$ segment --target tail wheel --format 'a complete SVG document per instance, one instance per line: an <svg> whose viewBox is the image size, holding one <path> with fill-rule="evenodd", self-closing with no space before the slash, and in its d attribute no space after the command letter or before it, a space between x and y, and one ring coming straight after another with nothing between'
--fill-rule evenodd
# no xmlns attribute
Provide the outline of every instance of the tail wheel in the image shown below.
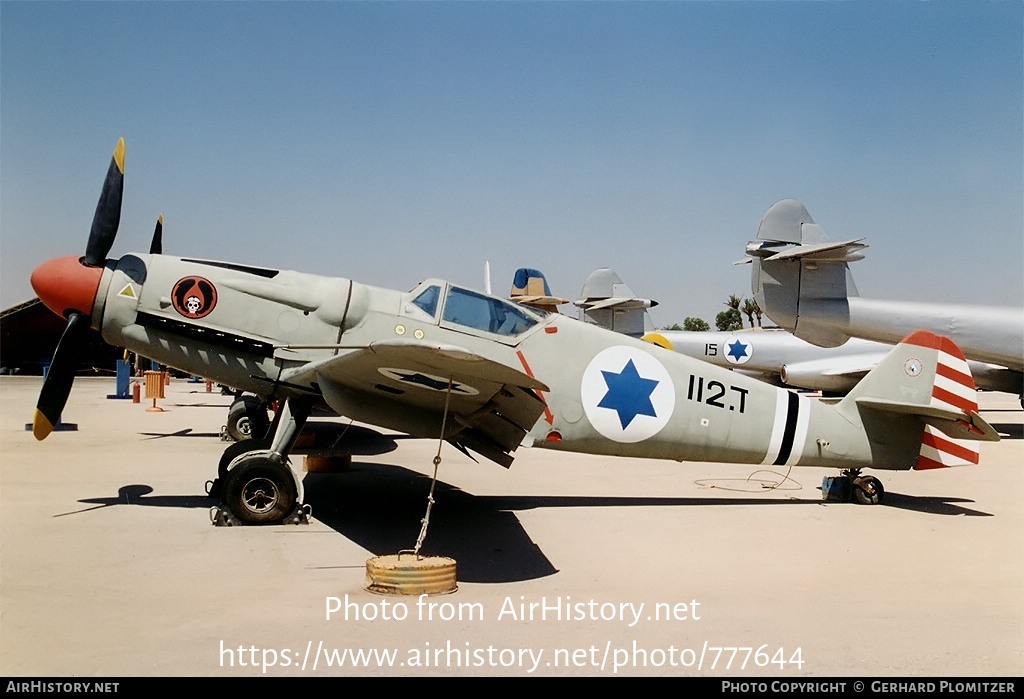
<svg viewBox="0 0 1024 699"><path fill-rule="evenodd" d="M876 478L872 476L865 476L854 479L851 488L854 501L860 504L871 505L879 504L882 500L884 494L884 490L880 481Z"/></svg>
<svg viewBox="0 0 1024 699"><path fill-rule="evenodd" d="M297 491L293 475L290 468L269 452L248 452L238 457L230 466L224 486L225 502L232 514L245 524L280 524L294 507L297 500Z"/></svg>

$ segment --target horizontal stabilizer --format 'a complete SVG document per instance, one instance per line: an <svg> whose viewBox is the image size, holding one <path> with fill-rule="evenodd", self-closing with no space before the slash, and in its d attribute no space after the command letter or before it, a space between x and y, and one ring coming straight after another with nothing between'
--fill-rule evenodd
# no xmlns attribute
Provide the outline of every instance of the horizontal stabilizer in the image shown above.
<svg viewBox="0 0 1024 699"><path fill-rule="evenodd" d="M577 306L587 310L612 309L622 310L631 309L649 308L658 305L658 302L650 299L645 299L634 297L628 297L626 298L610 298L590 300L588 299L580 299L575 302Z"/></svg>
<svg viewBox="0 0 1024 699"><path fill-rule="evenodd" d="M863 259L863 255L858 252L869 246L861 242L864 238L838 242L827 242L794 244L760 240L749 243L746 249L747 255L752 258L772 259L774 261L793 259L821 262L848 262Z"/></svg>
<svg viewBox="0 0 1024 699"><path fill-rule="evenodd" d="M611 268L601 268L591 273L584 285L580 295L573 303L583 311L582 319L586 322L639 339L650 323L645 310L659 304L655 300L637 297L634 293Z"/></svg>
<svg viewBox="0 0 1024 699"><path fill-rule="evenodd" d="M509 299L519 303L548 311L557 311L557 305L568 303L567 299L552 296L547 280L539 270L527 268L520 268L515 273Z"/></svg>
<svg viewBox="0 0 1024 699"><path fill-rule="evenodd" d="M963 412L935 406L925 405L878 399L859 398L855 402L861 406L896 414L917 415L926 423L940 430L952 438L982 441L1000 441L999 433L975 411Z"/></svg>
<svg viewBox="0 0 1024 699"><path fill-rule="evenodd" d="M509 300L529 306L535 307L542 306L557 306L568 302L568 300L559 297L538 295L531 296L529 295L512 295Z"/></svg>
<svg viewBox="0 0 1024 699"><path fill-rule="evenodd" d="M911 468L919 470L978 464L980 453L979 441L999 441L999 434L979 415L975 385L969 365L959 347L950 338L919 330L905 337L835 408L842 413L853 409L862 413L882 413L882 419L870 419L870 439L881 449L883 444L893 446L907 438L898 456L893 452L892 460L904 463L911 461ZM914 421L919 425L920 435L909 439Z"/></svg>

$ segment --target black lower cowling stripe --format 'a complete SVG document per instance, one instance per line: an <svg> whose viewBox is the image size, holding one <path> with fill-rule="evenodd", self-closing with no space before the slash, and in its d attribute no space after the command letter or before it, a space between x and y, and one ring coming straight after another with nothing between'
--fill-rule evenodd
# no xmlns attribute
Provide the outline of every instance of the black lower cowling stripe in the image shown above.
<svg viewBox="0 0 1024 699"><path fill-rule="evenodd" d="M799 400L796 393L789 391L787 407L787 413L786 420L782 442L779 454L772 465L783 465L788 461L794 444L794 439L799 410Z"/></svg>

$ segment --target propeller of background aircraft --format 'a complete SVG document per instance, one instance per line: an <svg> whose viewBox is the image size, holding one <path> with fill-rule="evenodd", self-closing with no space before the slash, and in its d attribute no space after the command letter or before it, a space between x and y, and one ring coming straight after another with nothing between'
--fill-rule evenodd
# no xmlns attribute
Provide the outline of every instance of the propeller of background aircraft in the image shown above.
<svg viewBox="0 0 1024 699"><path fill-rule="evenodd" d="M122 137L115 147L94 216L84 256L60 258L43 263L32 273L31 284L42 302L52 310L68 319L68 324L58 344L42 386L33 421L33 435L40 440L48 436L58 422L71 390L78 356L89 324L93 305L107 256L113 245L119 225L123 191L124 167L124 142ZM160 244L155 233L154 244Z"/></svg>

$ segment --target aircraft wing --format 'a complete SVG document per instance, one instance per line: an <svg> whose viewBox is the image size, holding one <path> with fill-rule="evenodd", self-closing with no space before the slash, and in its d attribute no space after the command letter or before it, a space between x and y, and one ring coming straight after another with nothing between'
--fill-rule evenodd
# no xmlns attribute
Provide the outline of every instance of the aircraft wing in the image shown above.
<svg viewBox="0 0 1024 699"><path fill-rule="evenodd" d="M349 405L376 405L378 409L396 416L395 421L416 436L435 436L439 434L447 400L448 410L444 437L461 447L466 447L507 467L513 462L509 452L515 450L543 412L546 405L537 392L549 390L545 384L505 364L489 359L462 347L414 340L397 339L377 342L361 347L339 348L340 353L327 359L303 365L283 374L280 380L291 385L317 385L327 400L339 413L362 419L358 410L344 409Z"/></svg>

